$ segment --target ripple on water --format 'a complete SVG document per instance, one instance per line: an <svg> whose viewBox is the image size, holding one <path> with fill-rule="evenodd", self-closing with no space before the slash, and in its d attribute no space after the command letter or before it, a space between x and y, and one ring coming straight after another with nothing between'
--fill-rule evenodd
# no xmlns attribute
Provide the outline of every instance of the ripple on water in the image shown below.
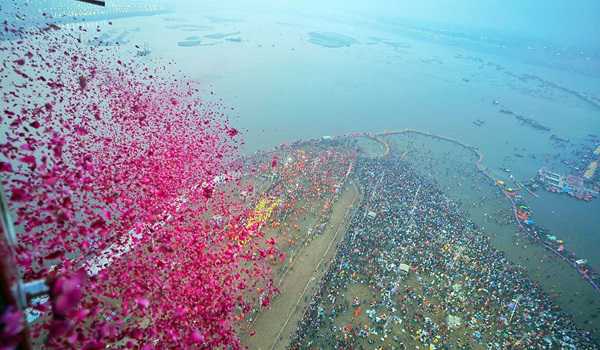
<svg viewBox="0 0 600 350"><path fill-rule="evenodd" d="M182 31L190 32L201 31L211 30L212 26L201 25L187 24L172 24L164 26L168 29L174 29Z"/></svg>
<svg viewBox="0 0 600 350"><path fill-rule="evenodd" d="M188 40L184 41L181 41L177 43L178 46L183 47L189 47L198 46L202 43L201 42L200 40Z"/></svg>
<svg viewBox="0 0 600 350"><path fill-rule="evenodd" d="M213 39L223 39L231 36L235 36L240 34L240 32L238 31L237 32L221 33L214 33L206 35L205 36L206 38Z"/></svg>
<svg viewBox="0 0 600 350"><path fill-rule="evenodd" d="M337 33L331 32L310 32L308 41L316 45L317 45L329 48L333 48L348 47L353 44L357 43L357 40L349 36Z"/></svg>

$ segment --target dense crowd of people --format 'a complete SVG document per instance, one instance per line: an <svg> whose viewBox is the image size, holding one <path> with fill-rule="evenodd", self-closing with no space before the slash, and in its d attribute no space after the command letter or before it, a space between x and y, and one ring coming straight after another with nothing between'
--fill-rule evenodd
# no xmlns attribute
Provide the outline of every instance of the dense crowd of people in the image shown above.
<svg viewBox="0 0 600 350"><path fill-rule="evenodd" d="M568 315L555 306L539 285L529 279L524 268L510 262L503 253L493 248L488 239L465 214L461 207L444 195L434 183L418 175L407 163L393 155L383 159L360 159L354 172L364 198L353 216L335 257L311 300L291 342L291 349L332 348L419 348L442 349L448 348L527 349L596 349L592 333L578 329ZM369 293L358 293L358 286L368 289Z"/></svg>

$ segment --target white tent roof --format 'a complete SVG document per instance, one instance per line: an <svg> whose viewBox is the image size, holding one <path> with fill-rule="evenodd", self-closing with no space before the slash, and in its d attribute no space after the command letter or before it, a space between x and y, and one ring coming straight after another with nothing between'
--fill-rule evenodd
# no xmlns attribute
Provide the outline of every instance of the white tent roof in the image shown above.
<svg viewBox="0 0 600 350"><path fill-rule="evenodd" d="M402 263L399 266L400 270L405 272L409 272L410 270L410 266L406 264Z"/></svg>

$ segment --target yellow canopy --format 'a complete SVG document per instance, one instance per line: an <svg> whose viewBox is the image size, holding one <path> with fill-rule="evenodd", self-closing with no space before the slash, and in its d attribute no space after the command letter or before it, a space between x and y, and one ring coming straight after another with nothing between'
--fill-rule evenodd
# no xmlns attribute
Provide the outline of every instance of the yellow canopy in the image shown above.
<svg viewBox="0 0 600 350"><path fill-rule="evenodd" d="M598 167L598 162L596 161L592 161L588 166L588 167L584 174L584 178L589 179L591 179L594 175L594 174Z"/></svg>

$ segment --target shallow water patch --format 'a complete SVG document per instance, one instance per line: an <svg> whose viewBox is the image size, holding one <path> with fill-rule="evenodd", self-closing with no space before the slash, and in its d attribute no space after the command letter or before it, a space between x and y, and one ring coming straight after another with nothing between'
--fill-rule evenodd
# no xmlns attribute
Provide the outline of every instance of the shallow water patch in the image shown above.
<svg viewBox="0 0 600 350"><path fill-rule="evenodd" d="M239 35L240 33L238 30L237 32L223 33L214 33L203 36L210 39L223 39L232 36Z"/></svg>
<svg viewBox="0 0 600 350"><path fill-rule="evenodd" d="M213 29L213 28L214 27L205 25L185 24L174 24L165 26L168 29L174 29L187 32L202 31Z"/></svg>
<svg viewBox="0 0 600 350"><path fill-rule="evenodd" d="M310 32L308 41L313 44L329 48L335 48L348 47L358 42L357 40L349 36L337 33L331 32Z"/></svg>
<svg viewBox="0 0 600 350"><path fill-rule="evenodd" d="M202 43L201 42L200 40L188 40L184 41L181 41L177 43L178 46L183 47L191 47L198 46Z"/></svg>

